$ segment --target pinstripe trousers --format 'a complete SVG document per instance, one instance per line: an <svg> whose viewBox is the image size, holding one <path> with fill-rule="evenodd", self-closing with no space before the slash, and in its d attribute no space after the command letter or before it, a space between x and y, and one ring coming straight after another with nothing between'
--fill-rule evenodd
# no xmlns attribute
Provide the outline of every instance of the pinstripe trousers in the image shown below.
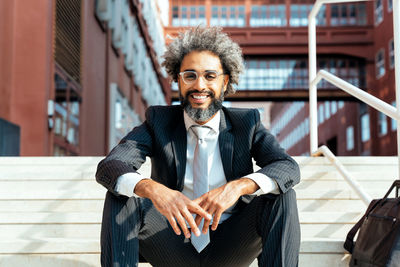
<svg viewBox="0 0 400 267"><path fill-rule="evenodd" d="M209 267L238 266L249 266L257 257L259 266L276 267L280 266L293 267L298 265L298 259L300 243L300 230L295 191L291 189L284 194L277 195L269 194L256 197L248 204L240 200L237 205L234 214L218 226L217 230L209 232L211 241L205 249L200 253L195 250L190 241L182 235L176 235L165 218L154 207L149 199L118 197L109 192L107 193L104 207L101 234L101 266L112 266L117 267L138 265L139 253L151 264L158 267L177 266L188 266L192 267L203 266Z"/></svg>

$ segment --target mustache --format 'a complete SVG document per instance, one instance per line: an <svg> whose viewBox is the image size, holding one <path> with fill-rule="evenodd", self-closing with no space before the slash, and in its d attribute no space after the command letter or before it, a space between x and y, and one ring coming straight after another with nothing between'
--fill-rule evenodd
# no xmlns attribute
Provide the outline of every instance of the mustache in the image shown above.
<svg viewBox="0 0 400 267"><path fill-rule="evenodd" d="M203 90L201 91L197 90L193 89L195 90L190 90L186 92L185 97L186 98L190 95L194 93L206 93L212 97L214 98L215 97L215 93L213 91L209 90Z"/></svg>

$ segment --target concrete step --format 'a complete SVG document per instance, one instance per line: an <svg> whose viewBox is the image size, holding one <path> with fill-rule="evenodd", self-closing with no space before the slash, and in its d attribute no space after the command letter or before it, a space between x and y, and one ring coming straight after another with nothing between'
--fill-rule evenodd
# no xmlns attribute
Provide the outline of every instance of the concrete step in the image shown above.
<svg viewBox="0 0 400 267"><path fill-rule="evenodd" d="M86 199L83 201L80 199L64 199L56 200L52 199L44 200L37 199L25 200L12 200L6 199L0 200L0 213L25 212L97 212L101 213L103 209L104 202L104 198L100 199L94 199L96 200Z"/></svg>
<svg viewBox="0 0 400 267"><path fill-rule="evenodd" d="M357 181L361 182L366 181L364 182L375 181L393 181L397 179L397 171L392 171L382 170L376 169L378 170L366 172L360 171L354 171L350 173ZM338 171L334 170L335 171L320 171L316 170L312 171L310 170L306 171L301 169L301 181L307 181L311 180L316 181L326 181L324 180L342 181L344 180Z"/></svg>
<svg viewBox="0 0 400 267"><path fill-rule="evenodd" d="M0 213L25 212L99 212L101 213L103 209L104 199L92 200L85 199L84 201L77 199L46 200L40 200L35 199L31 200L0 200ZM297 204L300 212L328 212L333 210L336 211L355 212L366 211L366 206L361 200L325 199L298 199Z"/></svg>
<svg viewBox="0 0 400 267"><path fill-rule="evenodd" d="M26 190L30 187L25 187L22 185L17 187L11 188L4 187L0 188L0 200L35 200L42 199L40 200L59 199L80 199L84 200L104 199L106 191L104 187L90 183L93 185L88 188L71 189L67 186L62 185L68 189L62 189L52 188L51 184L44 188L36 185L32 185L33 190ZM315 188L308 188L304 189L295 187L298 199L359 199L358 195L350 188L345 189ZM381 188L367 188L366 191L374 198L381 198L386 193L388 186Z"/></svg>
<svg viewBox="0 0 400 267"><path fill-rule="evenodd" d="M351 200L345 199L298 199L297 202L299 212L303 213L304 212L312 212L316 213L333 211L340 212L358 212L365 211L367 207L360 199L355 199Z"/></svg>
<svg viewBox="0 0 400 267"><path fill-rule="evenodd" d="M101 224L101 213L46 213L42 212L20 213L15 212L6 214L0 218L0 236L11 238L25 238L28 236L32 238L76 238L80 237L91 238L96 238L99 236ZM359 219L363 213L357 212L326 212L322 213L308 212L300 212L301 231L302 236L307 238L316 237L344 239L350 229Z"/></svg>
<svg viewBox="0 0 400 267"><path fill-rule="evenodd" d="M34 224L54 224L58 225L75 224L97 224L101 223L102 215L100 212L10 212L6 213L2 213L5 215L0 217L0 225L5 224L19 224L28 226ZM355 223L362 216L363 212L343 212L331 211L329 212L301 212L299 215L300 222L304 224L325 224L330 223L334 224L351 223Z"/></svg>
<svg viewBox="0 0 400 267"><path fill-rule="evenodd" d="M70 213L62 212L10 212L0 217L0 225L5 224L20 224L24 225L39 224L55 224L59 225L66 224L96 224L101 223L102 216L101 212L68 212Z"/></svg>
<svg viewBox="0 0 400 267"><path fill-rule="evenodd" d="M85 223L80 224L0 224L0 237L9 239L14 238L22 238L20 239L29 238L35 239L50 238L78 238L97 239L100 235L100 231L101 227L100 223L93 224Z"/></svg>
<svg viewBox="0 0 400 267"><path fill-rule="evenodd" d="M37 180L28 180L24 181L0 181L0 194L6 191L12 190L13 191L24 192L28 187L30 191L43 191L74 190L78 191L91 190L97 190L103 187L94 180L65 181L57 180L51 181ZM295 186L295 190L304 190L317 189L344 190L349 189L348 183L342 179L343 180L302 180L299 184ZM378 188L389 188L393 181L391 180L370 180L368 181L359 181L360 185L366 190L374 190Z"/></svg>

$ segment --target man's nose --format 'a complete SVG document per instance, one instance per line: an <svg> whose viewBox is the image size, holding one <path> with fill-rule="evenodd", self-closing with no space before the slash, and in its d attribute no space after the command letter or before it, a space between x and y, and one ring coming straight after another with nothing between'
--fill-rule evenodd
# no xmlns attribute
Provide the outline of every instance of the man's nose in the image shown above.
<svg viewBox="0 0 400 267"><path fill-rule="evenodd" d="M207 88L206 82L204 77L202 76L204 75L199 75L194 84L193 85L194 89L197 89L201 91L202 90Z"/></svg>

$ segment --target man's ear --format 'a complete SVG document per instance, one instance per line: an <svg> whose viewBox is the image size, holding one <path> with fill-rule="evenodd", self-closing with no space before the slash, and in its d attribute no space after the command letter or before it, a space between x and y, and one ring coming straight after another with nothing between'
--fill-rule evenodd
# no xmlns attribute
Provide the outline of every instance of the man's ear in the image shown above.
<svg viewBox="0 0 400 267"><path fill-rule="evenodd" d="M225 74L227 75L224 75L224 84L223 89L224 87L224 93L227 89L227 87L229 80L229 75Z"/></svg>

